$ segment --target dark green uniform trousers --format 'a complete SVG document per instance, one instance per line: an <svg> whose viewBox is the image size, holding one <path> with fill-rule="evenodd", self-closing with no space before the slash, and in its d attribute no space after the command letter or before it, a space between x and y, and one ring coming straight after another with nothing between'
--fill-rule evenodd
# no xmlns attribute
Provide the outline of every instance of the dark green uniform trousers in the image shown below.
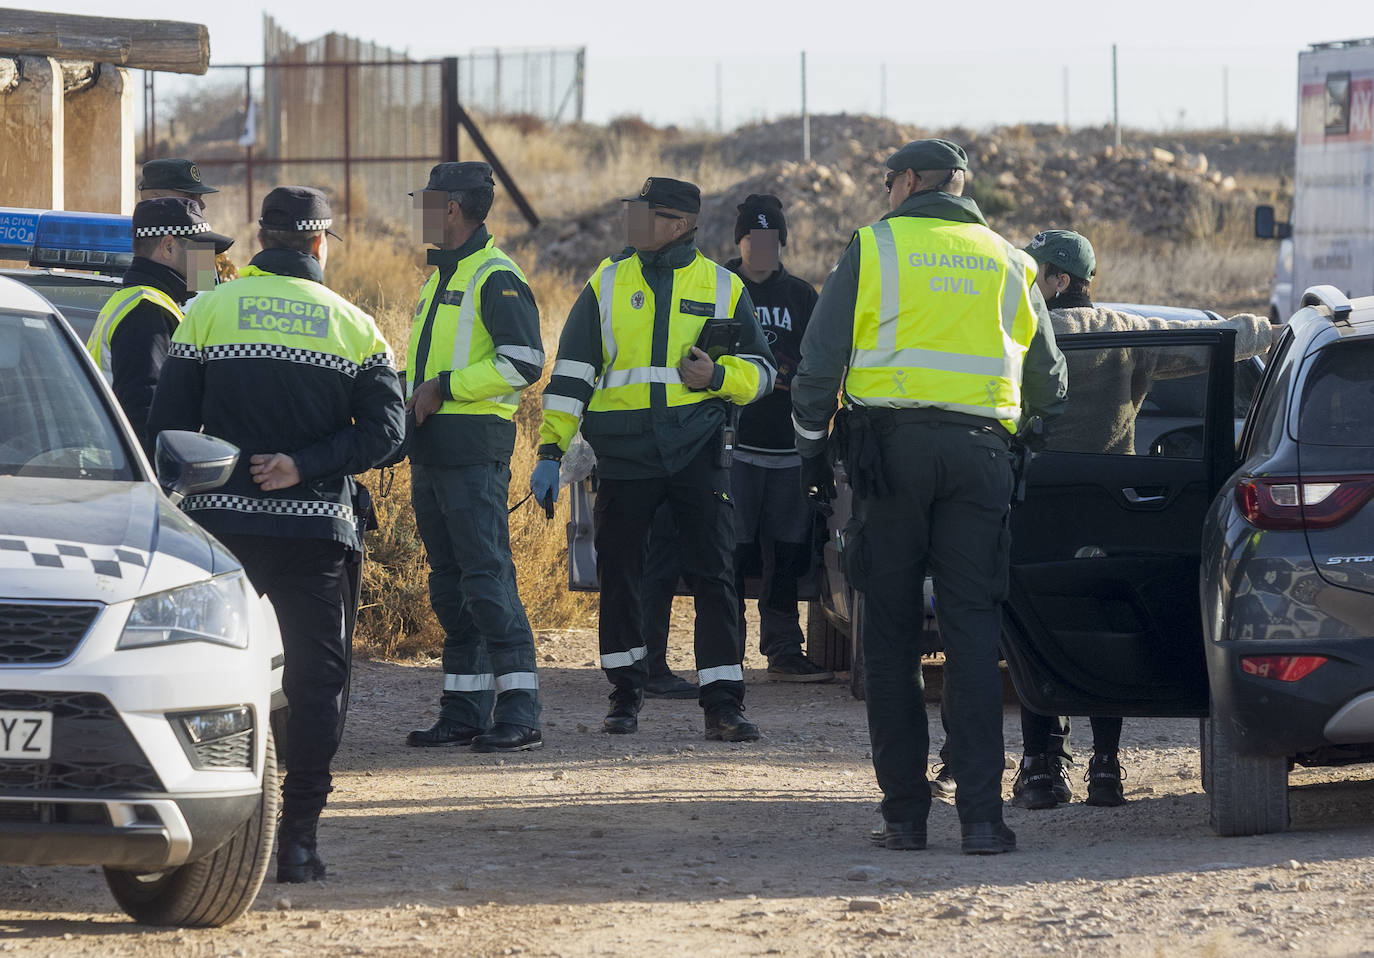
<svg viewBox="0 0 1374 958"><path fill-rule="evenodd" d="M1002 704L998 652L1009 557L1008 510L1013 487L1011 453L1001 427L930 420L901 412L878 414L876 431L890 494L855 500L854 516L844 538L846 571L863 596L862 638L866 667L866 700L875 773L883 795L882 810L885 821L924 823L932 801L926 777L929 740L920 668L923 582L928 571L933 576L946 658L944 686L948 713L949 765L958 785L957 806L961 823L994 822L1002 819L1001 779L1003 768Z"/></svg>

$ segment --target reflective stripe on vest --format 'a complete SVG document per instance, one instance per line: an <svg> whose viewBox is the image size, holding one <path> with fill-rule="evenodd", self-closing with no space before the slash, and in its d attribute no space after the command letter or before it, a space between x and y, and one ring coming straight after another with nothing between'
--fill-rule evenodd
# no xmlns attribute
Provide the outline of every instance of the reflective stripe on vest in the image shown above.
<svg viewBox="0 0 1374 958"><path fill-rule="evenodd" d="M481 317L481 294L484 283L498 269L508 270L523 281L524 277L517 266L489 240L486 246L464 258L442 287L440 270L430 275L421 293L407 351L406 397L411 397L419 384L439 373L458 372L488 361L509 388L509 392L479 400L447 399L439 406L438 414L494 415L510 420L518 406L521 391L529 384L514 364L518 362L543 367L545 355L537 345L495 345ZM431 333L432 338L424 369L417 368L417 350L425 319L432 306L435 312ZM461 300L454 303L455 282L461 283ZM451 337L451 350L445 352L443 345Z"/></svg>
<svg viewBox="0 0 1374 958"><path fill-rule="evenodd" d="M152 302L170 313L179 325L184 316L178 304L166 294L155 287L141 285L120 289L109 298L99 313L86 346L107 382L113 385L113 367L110 345L117 328L124 318L143 301Z"/></svg>
<svg viewBox="0 0 1374 958"><path fill-rule="evenodd" d="M499 255L488 259L475 270L466 287L460 308L454 340L451 369L460 370L471 364L471 343L476 316L478 295L484 278L494 267L501 266L516 271L515 263ZM495 363L504 380L515 389L512 393L494 397L489 401L514 406L519 404L519 392L526 384L524 378L507 362L502 362L501 348L497 347ZM536 364L542 366L544 357L541 351Z"/></svg>
<svg viewBox="0 0 1374 958"><path fill-rule="evenodd" d="M645 294L638 310L647 310L651 321L655 304L648 301L648 291L637 263L629 259L607 263L595 278L603 349L603 369L590 405L593 411L650 408L648 387L658 383L668 387L666 401L669 406L693 404L712 397L708 392L689 390L682 382L673 350L686 354L709 318L728 319L734 315L734 284L740 281L730 271L699 254L692 263L673 271L672 301L669 305L668 355L663 366L651 364L653 329L650 323L640 324L633 343L619 341L616 328L617 288L625 295ZM714 270L711 281L712 317L681 312L682 300L703 296L701 271L705 263ZM582 404L546 393L543 407L580 414ZM584 374L592 371L585 363L556 368L555 374L587 379ZM760 372L760 391L767 388L767 374ZM633 288L626 283L626 276L637 274ZM617 368L618 361L637 363ZM633 308L621 303L621 312ZM627 330L622 327L619 337L624 338Z"/></svg>
<svg viewBox="0 0 1374 958"><path fill-rule="evenodd" d="M1037 322L1030 305L1025 262L1018 250L984 226L918 218L900 218L902 237L887 219L859 232L861 256L854 339L845 391L857 404L896 407L932 406L1001 420L1013 432L1019 419L1022 362ZM998 325L995 333L986 326L989 308L997 311ZM995 307L982 296L995 290L998 298ZM930 268L947 271L932 275Z"/></svg>

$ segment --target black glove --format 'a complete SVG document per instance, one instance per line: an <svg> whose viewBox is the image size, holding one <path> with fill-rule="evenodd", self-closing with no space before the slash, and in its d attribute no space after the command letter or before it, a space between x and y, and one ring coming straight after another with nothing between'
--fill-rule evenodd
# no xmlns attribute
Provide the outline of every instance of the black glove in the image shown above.
<svg viewBox="0 0 1374 958"><path fill-rule="evenodd" d="M828 504L836 494L836 487L833 469L826 455L820 454L814 456L803 458L801 469L801 486L803 494L819 504Z"/></svg>

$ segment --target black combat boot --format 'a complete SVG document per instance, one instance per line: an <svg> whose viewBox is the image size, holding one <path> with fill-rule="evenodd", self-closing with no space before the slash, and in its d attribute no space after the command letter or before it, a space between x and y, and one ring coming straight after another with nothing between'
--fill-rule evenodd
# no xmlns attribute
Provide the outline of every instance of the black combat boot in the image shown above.
<svg viewBox="0 0 1374 958"><path fill-rule="evenodd" d="M1122 784L1125 774L1121 767L1116 753L1095 753L1091 759L1085 777L1088 787L1086 804L1096 806L1115 807L1126 803Z"/></svg>
<svg viewBox="0 0 1374 958"><path fill-rule="evenodd" d="M732 742L756 741L761 736L758 727L743 717L743 705L727 702L706 708L705 716L705 739Z"/></svg>
<svg viewBox="0 0 1374 958"><path fill-rule="evenodd" d="M277 846L278 863L277 883L300 883L325 880L326 876L326 867L316 851L316 833L318 822L318 813L310 816L297 817L284 815L279 826Z"/></svg>
<svg viewBox="0 0 1374 958"><path fill-rule="evenodd" d="M631 734L636 732L638 727L637 716L642 706L643 696L642 691L614 687L610 695L611 707L603 722L603 731L612 734Z"/></svg>

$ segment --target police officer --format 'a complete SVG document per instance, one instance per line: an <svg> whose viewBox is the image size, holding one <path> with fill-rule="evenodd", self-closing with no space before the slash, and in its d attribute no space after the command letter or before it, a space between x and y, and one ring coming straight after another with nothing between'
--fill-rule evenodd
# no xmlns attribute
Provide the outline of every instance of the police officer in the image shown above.
<svg viewBox="0 0 1374 958"><path fill-rule="evenodd" d="M198 297L175 334L154 399L149 428L201 430L238 445L242 452L230 480L214 493L187 496L181 507L235 553L256 589L272 600L281 628L285 657L283 684L289 707L277 877L282 883L324 879L326 869L316 850L316 825L331 787L330 763L339 743L339 698L347 679L344 583L347 552L362 549L353 508L352 476L393 455L404 435L403 401L390 350L371 317L323 285L332 213L323 192L307 187L277 187L263 199L258 235L263 249L236 279Z"/></svg>
<svg viewBox="0 0 1374 958"><path fill-rule="evenodd" d="M541 748L540 705L533 636L517 591L506 516L511 460L516 430L512 419L522 391L541 376L544 359L537 306L520 268L496 246L484 224L495 193L490 166L479 161L435 165L425 188L415 194L422 221L422 238L440 247L428 252L428 263L438 267L422 288L407 351L405 386L412 423L408 444L416 522L430 562L429 598L446 636L443 649L444 684L438 721L430 728L411 731L407 740L411 746L470 746L477 751L514 751Z"/></svg>
<svg viewBox="0 0 1374 958"><path fill-rule="evenodd" d="M755 741L759 729L743 717L743 654L732 568L733 528L728 469L721 442L730 404L745 405L770 393L776 369L740 277L702 256L694 241L701 194L693 183L652 176L628 203L630 247L601 262L573 306L563 330L551 379L544 393L538 464L530 480L538 500L551 502L557 495L560 458L579 427L597 455L599 481L595 538L601 587L599 633L601 663L613 687L603 730L615 734L635 733L643 696L646 649L641 628L640 583L647 533L659 503L669 502L679 529L681 565L696 604L695 653L707 739ZM707 323L727 332L733 320L738 330L738 350L714 359L697 345Z"/></svg>
<svg viewBox="0 0 1374 958"><path fill-rule="evenodd" d="M750 194L737 207L734 235L741 255L723 264L742 278L778 368L774 392L741 410L731 475L736 544L735 563L736 587L743 616L744 569L757 549L761 554L762 573L758 606L760 624L759 651L768 660L767 677L773 681L810 683L832 681L835 673L812 662L802 651L804 639L799 616L798 581L808 571L813 510L799 487L800 464L791 417L790 383L800 361L800 345L818 296L810 283L789 273L780 260L780 248L787 244L787 225L781 200L773 194ZM645 572L644 622L649 678L645 693L679 698L682 685L695 694L694 687L668 670L665 656L672 600L679 574L676 559L676 537L670 516L655 516Z"/></svg>
<svg viewBox="0 0 1374 958"><path fill-rule="evenodd" d="M202 213L206 210L206 195L219 191L203 182L198 166L191 160L183 158L164 158L147 161L142 167L138 187L140 200L168 197L191 199ZM224 249L215 253L215 268L221 282L238 276L237 267L226 257Z"/></svg>
<svg viewBox="0 0 1374 958"><path fill-rule="evenodd" d="M847 447L841 451L855 489L854 520L845 537L846 572L863 597L867 709L884 823L871 837L890 849L924 849L931 792L924 775L929 743L919 666L922 583L928 568L934 577L945 650L951 755L964 853L989 854L1014 850L1015 834L1002 823L1002 703L997 651L1009 558L1008 514L1013 485L1009 440L1026 413L1051 418L1063 405L1068 381L1029 258L988 228L975 202L962 196L968 164L964 149L946 140L910 142L887 159L890 214L857 232L826 284L806 336L792 398L805 484L823 496L834 481L825 453L827 430L842 383L847 403Z"/></svg>
<svg viewBox="0 0 1374 958"><path fill-rule="evenodd" d="M193 200L167 197L139 202L132 217L134 259L122 278L121 289L103 305L86 345L111 387L144 448L152 456L155 433L148 432L148 412L172 336L183 317L182 308L194 292L214 286L213 271L188 270L188 259L194 264L198 252L208 258L229 248L234 240L214 232Z"/></svg>

